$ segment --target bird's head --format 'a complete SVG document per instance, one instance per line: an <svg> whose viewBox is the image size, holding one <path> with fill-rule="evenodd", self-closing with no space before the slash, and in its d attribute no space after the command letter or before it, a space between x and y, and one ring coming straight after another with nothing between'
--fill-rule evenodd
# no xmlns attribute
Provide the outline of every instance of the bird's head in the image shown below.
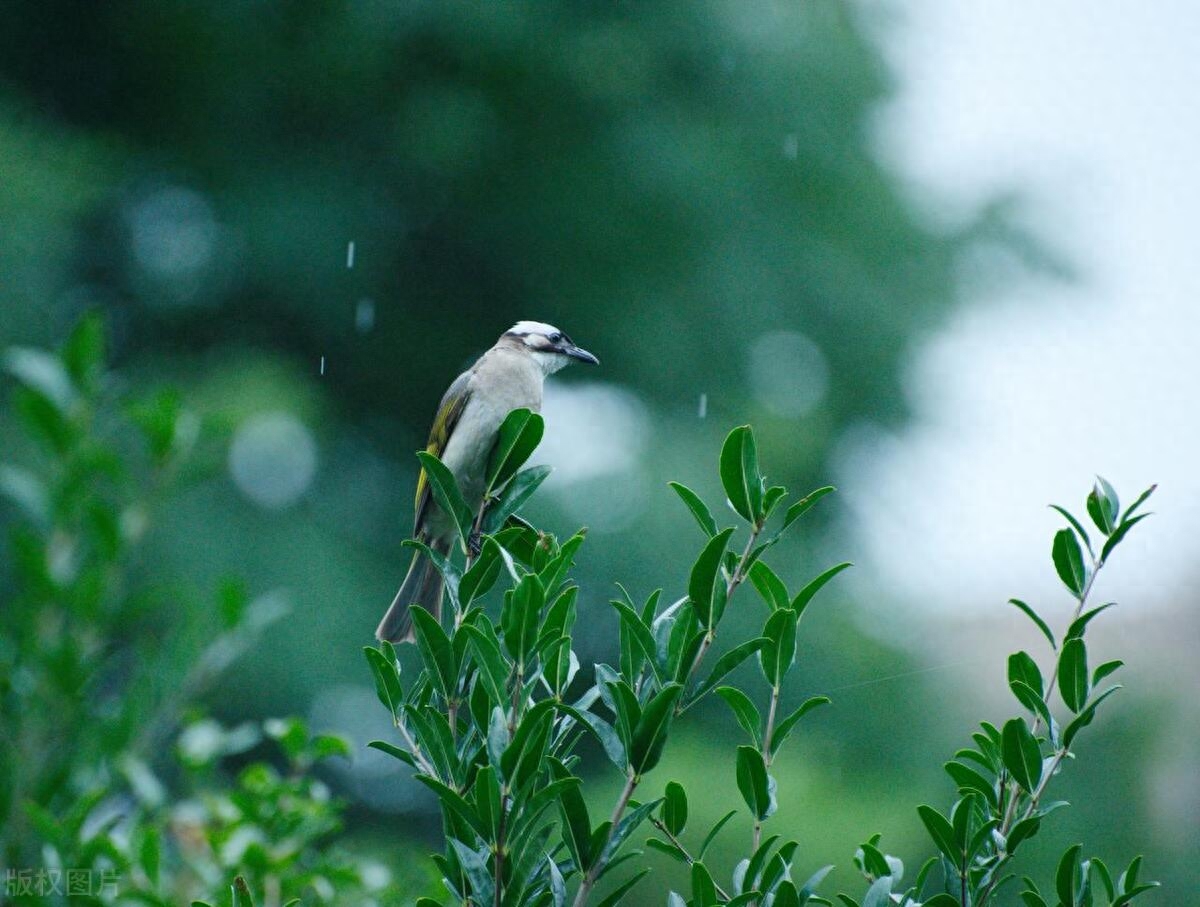
<svg viewBox="0 0 1200 907"><path fill-rule="evenodd" d="M552 325L533 321L520 321L507 331L503 336L531 355L547 375L556 372L574 360L590 364L598 364L599 360L591 353L574 344L570 337Z"/></svg>

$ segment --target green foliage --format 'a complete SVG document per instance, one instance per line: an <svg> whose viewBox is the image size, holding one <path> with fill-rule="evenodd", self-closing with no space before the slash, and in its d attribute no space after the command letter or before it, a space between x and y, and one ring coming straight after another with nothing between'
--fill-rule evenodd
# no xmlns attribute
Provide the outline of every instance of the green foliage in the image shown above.
<svg viewBox="0 0 1200 907"><path fill-rule="evenodd" d="M619 648L614 665L597 663L590 679L578 669L571 632L575 588L567 577L583 536L564 544L519 522L484 538L476 560L468 551L466 572L446 566L451 600L462 600L462 584L485 558L506 564L498 624L473 591L444 627L423 611L416 626L420 668L404 686L401 663L391 646L365 650L381 699L392 715L400 741L372 744L416 770L418 779L439 799L447 844L435 860L454 901L494 905L587 903L597 883L628 863L599 904L614 904L649 871L625 845L644 822L655 830L645 845L689 867L690 896L668 893L669 905L832 904L815 891L832 867L823 867L797 885L796 843L765 832L779 805L772 763L806 714L831 700L814 695L789 711L782 708L786 679L798 660L800 618L815 596L850 564L838 564L820 573L793 596L761 555L831 488L821 488L787 508L774 534L761 541L787 490L765 483L752 430L743 425L729 434L719 457L721 484L741 525L722 528L700 496L679 482L670 485L701 528L705 539L683 583L686 594L667 605L657 590L640 608L624 588L612 604ZM1078 604L1060 645L1032 606L1013 600L1044 634L1057 660L1047 676L1024 650L1009 656L1006 681L1023 713L974 735L977 749L962 749L944 766L959 795L946 813L924 804L917 811L935 852L905 889L903 862L881 850L878 834L862 844L852 860L868 885L861 900L840 892L837 900L853 907L987 905L1011 876L1003 872L1015 853L1062 803L1047 801L1047 788L1101 703L1118 688L1095 689L1120 663L1108 662L1089 675L1084 637L1089 623L1110 605L1086 609L1094 578L1101 567L1081 523L1060 507L1069 524L1052 541L1052 564ZM663 796L645 803L635 798L658 764L677 720L712 692L725 702L749 742L736 746L732 781L751 820L749 847L731 871L706 862L706 853L733 813L708 830L697 850L689 849L689 794L677 781L666 782ZM1100 860L1083 860L1078 845L1063 855L1055 882L1060 907L1124 903L1154 886L1137 882L1137 863L1115 884ZM581 735L592 735L624 781L610 818L596 823L585 806ZM738 589L748 578L767 607L759 635L733 642L706 673L703 668ZM1116 493L1101 479L1088 504L1108 545L1139 518L1118 515ZM756 704L750 684L720 684L754 654L766 689L765 708ZM510 442L503 456L508 483L519 481L521 461L534 450ZM1056 720L1050 704L1055 691L1071 716L1065 727ZM1046 903L1030 881L1021 896L1027 904ZM534 421L522 412L514 420L518 427ZM731 545L740 527L746 537Z"/></svg>
<svg viewBox="0 0 1200 907"><path fill-rule="evenodd" d="M591 684L582 684L572 646L574 586L567 578L583 536L562 543L519 522L483 537L477 559L468 552L466 570L444 569L451 600L463 601L462 585L485 557L504 562L507 581L496 623L482 604L463 605L442 627L427 615L417 623L418 674L404 685L402 664L390 647L365 651L381 698L393 716L400 742L378 741L373 745L410 766L439 800L446 829L446 847L436 860L453 899L500 904L566 903L571 888L576 905L587 901L596 885L638 852L622 850L636 830L647 821L663 835L647 844L690 865L694 903L747 903L772 895L784 903L824 903L813 892L819 878L798 889L790 878L796 842L760 841L762 823L776 810L771 761L803 716L828 699L814 696L784 716L779 709L784 681L795 663L799 612L845 564L827 571L793 599L760 557L828 488L794 504L766 544L761 541L769 520L786 498L784 489L764 483L751 430L743 426L729 435L720 458L722 482L747 535L739 555L728 549L737 526L721 528L697 494L676 482L672 486L704 531L705 541L686 579L687 595L667 605L656 591L640 608L625 591L613 603L620 651L614 665L596 664ZM752 742L737 749L736 782L755 821L753 848L736 873L733 892L722 886L703 856L730 815L710 830L694 856L680 840L688 825L688 797L682 786L670 781L664 797L642 803L634 797L658 765L677 719L715 691L730 704ZM625 781L610 818L596 824L582 799L578 747L583 733L591 734ZM759 590L774 594L760 635L732 644L704 670L736 590L751 576ZM743 690L719 683L755 653L772 695L766 720ZM490 494L502 500L533 447L508 440ZM615 881L604 903L613 903L640 879L644 870ZM537 418L518 412L511 435Z"/></svg>
<svg viewBox="0 0 1200 907"><path fill-rule="evenodd" d="M29 463L0 465L0 492L13 512L9 549L14 590L0 613L0 863L31 876L30 885L8 886L6 903L43 904L73 878L86 903L172 904L212 896L240 873L245 893L270 891L323 903L357 903L353 893L365 891L358 862L326 846L340 825L341 804L312 773L314 765L349 752L339 737L311 734L299 720L273 720L228 730L194 715L195 705L218 676L236 666L287 609L274 594L252 598L237 580L223 581L199 623L179 603L195 594L145 579L143 549L197 440L197 418L169 391L129 400L106 368L104 323L95 315L83 319L58 351L11 349L2 358L13 383L12 404L30 444Z"/></svg>

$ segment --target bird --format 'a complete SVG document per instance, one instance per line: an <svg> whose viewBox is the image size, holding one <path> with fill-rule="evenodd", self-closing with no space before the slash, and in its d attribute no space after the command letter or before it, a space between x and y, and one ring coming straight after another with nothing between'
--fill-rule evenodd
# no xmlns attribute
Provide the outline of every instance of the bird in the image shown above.
<svg viewBox="0 0 1200 907"><path fill-rule="evenodd" d="M568 335L552 325L523 319L504 332L494 345L452 383L441 399L425 449L439 458L456 479L465 501L475 514L483 504L489 458L504 419L514 409L540 410L545 379L574 361L598 366L599 358L574 343ZM393 643L414 641L411 607L423 607L440 620L443 579L429 555L417 548L397 594L376 629L376 639ZM424 468L417 479L413 538L440 554L448 555L457 537L453 520L434 501Z"/></svg>

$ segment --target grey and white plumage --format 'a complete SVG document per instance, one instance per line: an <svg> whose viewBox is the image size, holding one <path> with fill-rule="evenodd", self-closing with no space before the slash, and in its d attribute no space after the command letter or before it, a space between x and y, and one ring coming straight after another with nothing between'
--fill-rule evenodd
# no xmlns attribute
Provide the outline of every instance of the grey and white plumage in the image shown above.
<svg viewBox="0 0 1200 907"><path fill-rule="evenodd" d="M521 320L501 336L494 346L450 385L438 408L426 449L438 456L455 477L467 503L474 513L482 506L488 460L504 418L516 408L540 411L544 379L574 361L597 364L597 357L575 345L568 336L550 324ZM417 551L397 595L375 631L378 639L394 642L412 640L411 605L423 607L440 617L442 579L427 555ZM413 536L444 555L451 550L455 537L454 523L435 503L423 471L418 479Z"/></svg>

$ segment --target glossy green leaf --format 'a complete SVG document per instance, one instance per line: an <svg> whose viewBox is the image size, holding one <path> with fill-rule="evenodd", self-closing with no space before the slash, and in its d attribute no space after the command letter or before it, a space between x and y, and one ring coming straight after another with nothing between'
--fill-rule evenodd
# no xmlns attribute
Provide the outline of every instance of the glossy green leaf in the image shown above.
<svg viewBox="0 0 1200 907"><path fill-rule="evenodd" d="M952 865L957 867L961 865L963 855L956 843L953 828L949 820L938 811L927 805L918 806L919 815L929 834L931 839L937 848Z"/></svg>
<svg viewBox="0 0 1200 907"><path fill-rule="evenodd" d="M1089 552L1093 552L1089 536L1083 526L1076 517L1064 508L1058 505L1050 505L1050 507L1064 517L1076 532L1080 540Z"/></svg>
<svg viewBox="0 0 1200 907"><path fill-rule="evenodd" d="M1063 905L1073 905L1077 904L1076 897L1081 881L1080 853L1083 845L1075 844L1064 852L1059 862L1055 877L1055 890Z"/></svg>
<svg viewBox="0 0 1200 907"><path fill-rule="evenodd" d="M675 682L666 685L644 705L633 735L630 751L630 762L635 774L639 776L655 767L659 760L666 742L669 727L674 716L674 707L682 692L683 687Z"/></svg>
<svg viewBox="0 0 1200 907"><path fill-rule="evenodd" d="M680 483L672 481L669 485L681 499L707 537L711 538L717 534L717 529L715 521L709 509L696 493L686 486Z"/></svg>
<svg viewBox="0 0 1200 907"><path fill-rule="evenodd" d="M798 617L802 615L805 609L817 593L838 574L854 564L848 562L843 562L825 570L802 588L792 601L791 606L796 613Z"/></svg>
<svg viewBox="0 0 1200 907"><path fill-rule="evenodd" d="M994 810L997 806L997 794L994 783L972 768L961 763L952 761L945 764L944 768L961 791L968 792L976 792L983 796Z"/></svg>
<svg viewBox="0 0 1200 907"><path fill-rule="evenodd" d="M506 485L499 497L489 501L481 530L486 533L495 532L528 501L553 470L550 465L539 465L517 472Z"/></svg>
<svg viewBox="0 0 1200 907"><path fill-rule="evenodd" d="M1078 539L1070 529L1063 529L1056 533L1052 547L1052 556L1056 571L1060 579L1076 597L1080 597L1086 585L1087 576Z"/></svg>
<svg viewBox="0 0 1200 907"><path fill-rule="evenodd" d="M824 486L811 492L803 498L790 505L785 514L783 524L779 532L779 536L788 529L802 516L816 504L824 496L836 490L833 486Z"/></svg>
<svg viewBox="0 0 1200 907"><path fill-rule="evenodd" d="M788 738L800 720L813 709L831 702L830 698L823 696L814 696L804 701L800 706L777 723L770 744L770 750L773 755L779 751L783 744Z"/></svg>
<svg viewBox="0 0 1200 907"><path fill-rule="evenodd" d="M1005 723L1002 733L1001 750L1004 765L1012 777L1026 792L1032 793L1036 790L1042 776L1042 758L1039 744L1022 718L1014 718Z"/></svg>
<svg viewBox="0 0 1200 907"><path fill-rule="evenodd" d="M1083 638L1087 626L1094 618L1107 609L1115 606L1116 602L1110 602L1089 610L1081 615L1073 621L1068 630L1065 638L1069 639L1077 637Z"/></svg>
<svg viewBox="0 0 1200 907"><path fill-rule="evenodd" d="M714 627L719 617L717 584L721 579L721 563L730 536L734 530L730 527L713 536L706 545L691 570L688 589L689 599L701 626L710 629ZM723 595L723 585L719 593Z"/></svg>
<svg viewBox="0 0 1200 907"><path fill-rule="evenodd" d="M1100 559L1101 563L1106 562L1112 552L1120 543L1131 529L1139 522L1151 514L1142 514L1137 516L1124 520L1107 540L1103 546Z"/></svg>
<svg viewBox="0 0 1200 907"><path fill-rule="evenodd" d="M520 408L510 411L500 426L495 445L490 454L486 477L486 485L489 490L502 487L525 463L541 441L544 431L544 422L541 416L527 409Z"/></svg>
<svg viewBox="0 0 1200 907"><path fill-rule="evenodd" d="M761 727L762 719L759 711L752 701L741 689L728 686L716 688L716 693L728 704L738 722L747 732L756 745L761 745Z"/></svg>
<svg viewBox="0 0 1200 907"><path fill-rule="evenodd" d="M1042 675L1035 661L1023 650L1010 655L1008 659L1008 679L1010 684L1015 681L1021 681L1034 690L1039 697L1043 696L1045 691Z"/></svg>
<svg viewBox="0 0 1200 907"><path fill-rule="evenodd" d="M688 816L688 801L684 788L676 782L672 781L666 785L661 814L662 822L670 834L677 837L682 833L686 827Z"/></svg>
<svg viewBox="0 0 1200 907"><path fill-rule="evenodd" d="M1010 599L1009 603L1015 606L1030 618L1046 638L1050 644L1052 649L1057 649L1057 644L1053 634L1046 622L1036 613L1033 608L1026 603L1018 599Z"/></svg>
<svg viewBox="0 0 1200 907"><path fill-rule="evenodd" d="M1087 660L1086 647L1082 638L1076 637L1066 641L1063 646L1058 668L1058 680L1061 697L1070 710L1077 713L1083 708L1090 690Z"/></svg>
<svg viewBox="0 0 1200 907"><path fill-rule="evenodd" d="M458 665L450 639L437 620L431 613L422 608L414 607L410 611L418 649L427 672L441 694L447 700L455 696L458 676Z"/></svg>
<svg viewBox="0 0 1200 907"><path fill-rule="evenodd" d="M751 428L745 425L734 429L727 437L723 445L720 457L720 475L727 498L735 511L750 523L756 523L761 513L763 485L758 466L756 445Z"/></svg>
<svg viewBox="0 0 1200 907"><path fill-rule="evenodd" d="M365 656L374 678L377 695L381 703L395 715L399 710L403 702L403 695L396 665L385 657L382 651L369 646L363 649Z"/></svg>
<svg viewBox="0 0 1200 907"><path fill-rule="evenodd" d="M432 494L437 505L452 521L465 548L471 534L474 515L466 503L452 473L434 454L423 450L416 453L425 472Z"/></svg>
<svg viewBox="0 0 1200 907"><path fill-rule="evenodd" d="M789 607L790 603L787 591L783 582L768 565L761 561L756 561L749 570L748 576L757 591L772 610Z"/></svg>
<svg viewBox="0 0 1200 907"><path fill-rule="evenodd" d="M714 665L712 671L696 690L688 705L694 704L707 695L711 691L729 674L756 652L760 651L767 641L764 637L758 637L740 644L722 655Z"/></svg>
<svg viewBox="0 0 1200 907"><path fill-rule="evenodd" d="M1099 705L1110 696L1122 688L1118 685L1108 689L1095 698L1083 708L1079 712L1067 726L1063 732L1063 746L1069 748L1079 732L1093 721Z"/></svg>
<svg viewBox="0 0 1200 907"><path fill-rule="evenodd" d="M736 777L739 790L752 815L760 821L770 816L772 806L768 778L762 755L756 748L748 746L739 746L737 750L736 769Z"/></svg>
<svg viewBox="0 0 1200 907"><path fill-rule="evenodd" d="M538 636L538 629L545 600L545 591L537 574L526 574L505 601L501 613L501 628L504 646L511 656L519 662L527 662L535 649Z"/></svg>
<svg viewBox="0 0 1200 907"><path fill-rule="evenodd" d="M797 614L789 608L774 611L768 619L761 635L766 640L759 651L759 663L767 683L773 687L779 687L794 661L796 648L796 632Z"/></svg>

